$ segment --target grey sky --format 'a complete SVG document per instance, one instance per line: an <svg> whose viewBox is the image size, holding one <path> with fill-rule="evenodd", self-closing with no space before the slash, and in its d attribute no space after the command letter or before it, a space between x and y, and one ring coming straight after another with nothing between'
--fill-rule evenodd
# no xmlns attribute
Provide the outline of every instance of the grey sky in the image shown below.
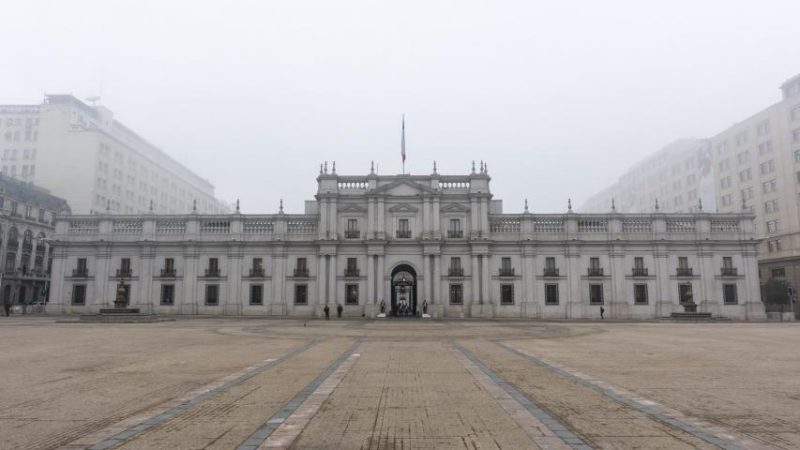
<svg viewBox="0 0 800 450"><path fill-rule="evenodd" d="M495 196L504 200L506 213L520 211L526 196L533 212L565 211L567 196L577 204L612 181L629 165L677 138L709 136L779 100L778 84L800 71L800 1L640 1L533 2L421 1L90 1L6 1L0 8L0 47L4 48L0 84L0 103L38 103L44 93L72 93L81 98L99 94L118 119L215 184L218 196L230 201L241 197L243 212L275 212L282 197L288 212L302 212L302 200L313 197L320 161L335 160L340 174L366 174L373 158L384 175L400 173L400 114L407 114L407 171L428 174L435 158L442 173L467 173L471 160L488 160Z"/></svg>

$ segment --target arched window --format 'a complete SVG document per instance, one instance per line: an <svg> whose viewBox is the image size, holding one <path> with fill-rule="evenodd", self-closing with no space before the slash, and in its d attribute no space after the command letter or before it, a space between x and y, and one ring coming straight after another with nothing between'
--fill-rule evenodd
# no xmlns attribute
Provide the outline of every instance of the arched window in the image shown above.
<svg viewBox="0 0 800 450"><path fill-rule="evenodd" d="M28 229L24 232L23 237L23 241L22 246L23 254L30 254L32 250L33 244L33 235L32 231Z"/></svg>
<svg viewBox="0 0 800 450"><path fill-rule="evenodd" d="M18 244L18 234L16 226L12 226L9 230L8 241L9 247L14 247L15 249Z"/></svg>

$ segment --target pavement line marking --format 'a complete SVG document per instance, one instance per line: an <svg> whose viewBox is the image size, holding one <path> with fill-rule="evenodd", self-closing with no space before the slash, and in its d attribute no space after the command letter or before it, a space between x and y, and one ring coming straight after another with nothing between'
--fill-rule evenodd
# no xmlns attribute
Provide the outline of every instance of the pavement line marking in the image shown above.
<svg viewBox="0 0 800 450"><path fill-rule="evenodd" d="M238 446L236 450L252 450L266 448L286 448L291 444L314 416L321 406L352 366L360 354L354 352L361 344L361 340L357 340L312 381L299 392L243 442Z"/></svg>
<svg viewBox="0 0 800 450"><path fill-rule="evenodd" d="M544 449L574 449L578 450L592 449L593 447L573 433L563 424L550 415L519 390L510 382L484 364L471 352L465 348L453 342L452 347L457 359L484 389L522 428L537 445Z"/></svg>
<svg viewBox="0 0 800 450"><path fill-rule="evenodd" d="M726 450L751 449L766 449L770 447L758 442L742 437L735 436L722 428L696 418L689 417L672 408L666 406L627 390L615 387L601 380L597 379L536 355L526 350L522 350L503 342L495 342L513 353L580 385L590 388L603 395L643 413L648 416L660 422L678 429L694 436L710 444Z"/></svg>
<svg viewBox="0 0 800 450"><path fill-rule="evenodd" d="M293 413L283 421L259 447L261 449L288 448L315 415L323 404L353 366L361 353L352 353L337 367L333 373L329 375Z"/></svg>
<svg viewBox="0 0 800 450"><path fill-rule="evenodd" d="M233 387L238 385L250 378L304 351L317 344L318 340L313 340L275 358L268 358L256 364L195 389L176 399L169 400L134 416L129 417L110 426L80 438L59 448L65 450L84 449L99 450L108 449L128 441L151 428L172 418L184 412L191 407Z"/></svg>
<svg viewBox="0 0 800 450"><path fill-rule="evenodd" d="M295 433L284 446L289 446L316 413L322 403L336 386L347 371L352 366L351 357L353 361L361 355L354 352L361 342L357 340L324 370L283 406L237 447L238 450L254 450L261 447L281 425L291 419L282 430L281 434L288 437L293 432ZM324 395L317 406L312 411L308 409L308 405L304 405L305 400L317 391L318 387L321 393L314 398ZM340 373L340 376L334 385L326 384L324 389L320 386L330 378L345 361L349 362L345 371ZM296 429L288 430L295 425L303 425ZM301 416L308 414L305 421L300 420ZM301 406L305 406L299 413L295 413ZM323 394L323 390L326 390L330 388L329 392Z"/></svg>

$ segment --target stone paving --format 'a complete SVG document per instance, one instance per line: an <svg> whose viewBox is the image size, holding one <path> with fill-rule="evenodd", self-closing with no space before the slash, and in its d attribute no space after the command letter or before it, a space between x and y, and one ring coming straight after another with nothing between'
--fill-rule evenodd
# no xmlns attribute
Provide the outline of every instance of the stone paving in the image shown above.
<svg viewBox="0 0 800 450"><path fill-rule="evenodd" d="M0 320L0 448L178 448L438 448L799 448L800 439L800 324L734 323L696 324L613 322L286 320L188 319L155 324L61 324L51 317L15 317Z"/></svg>

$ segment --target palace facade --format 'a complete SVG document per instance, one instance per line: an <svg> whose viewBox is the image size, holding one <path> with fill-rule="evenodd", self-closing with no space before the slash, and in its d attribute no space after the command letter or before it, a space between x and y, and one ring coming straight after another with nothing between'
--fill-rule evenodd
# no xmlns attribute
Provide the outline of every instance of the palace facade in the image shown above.
<svg viewBox="0 0 800 450"><path fill-rule="evenodd" d="M682 304L696 304L698 310L733 319L764 319L760 297L753 224L751 214L661 214L580 213L544 214L502 212L502 202L492 197L489 174L482 165L465 175L426 175L382 175L342 176L321 167L315 200L306 202L305 214L251 215L236 213L224 215L65 215L57 220L54 246L52 292L48 310L57 313L95 312L113 304L119 284L126 286L130 306L156 314L183 314L320 317L326 304L334 316L340 304L348 317L375 317L383 310L389 315L429 314L438 317L599 318L602 306L607 318L634 319L658 318L684 309Z"/></svg>

